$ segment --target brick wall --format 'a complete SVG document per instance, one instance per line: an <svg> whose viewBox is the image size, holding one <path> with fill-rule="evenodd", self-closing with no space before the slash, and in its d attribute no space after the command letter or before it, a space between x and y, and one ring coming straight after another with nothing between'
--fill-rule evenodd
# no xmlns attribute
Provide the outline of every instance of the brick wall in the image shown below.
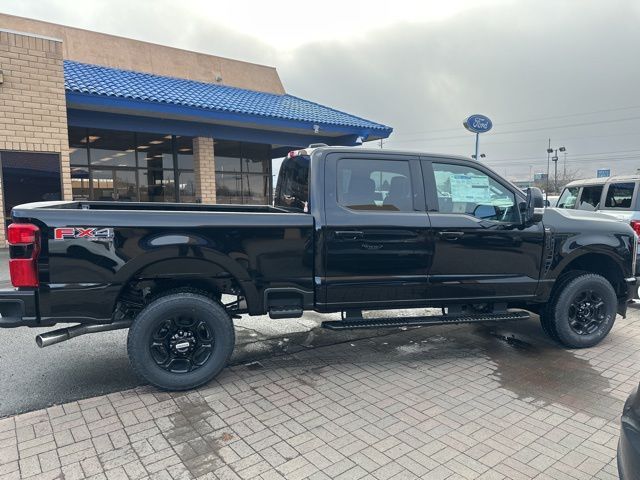
<svg viewBox="0 0 640 480"><path fill-rule="evenodd" d="M3 74L3 82L0 86L0 150L24 151L58 153L61 160L62 190L64 199L72 199L69 161L67 124L62 51L62 41L0 30L0 68ZM0 227L0 242L4 243L4 229ZM0 203L0 218L4 211Z"/></svg>
<svg viewBox="0 0 640 480"><path fill-rule="evenodd" d="M215 164L214 149L214 139L207 137L197 137L193 139L193 148L194 164L197 194L202 203L216 204Z"/></svg>

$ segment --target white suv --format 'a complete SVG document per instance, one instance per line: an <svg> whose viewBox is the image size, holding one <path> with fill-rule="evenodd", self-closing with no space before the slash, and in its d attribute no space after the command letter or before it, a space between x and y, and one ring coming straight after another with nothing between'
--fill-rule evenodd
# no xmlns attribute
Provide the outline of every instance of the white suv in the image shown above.
<svg viewBox="0 0 640 480"><path fill-rule="evenodd" d="M601 212L630 223L635 232L640 236L640 175L629 175L603 178L584 179L571 182L564 187L556 206L558 208L578 209ZM640 273L640 267L637 263L636 273Z"/></svg>

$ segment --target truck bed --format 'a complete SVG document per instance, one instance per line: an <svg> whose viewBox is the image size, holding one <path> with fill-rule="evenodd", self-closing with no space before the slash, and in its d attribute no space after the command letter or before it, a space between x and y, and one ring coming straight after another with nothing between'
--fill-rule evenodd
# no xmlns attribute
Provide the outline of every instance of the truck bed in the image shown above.
<svg viewBox="0 0 640 480"><path fill-rule="evenodd" d="M250 297L260 314L267 289L293 288L306 292L313 292L313 244L314 218L310 214L293 212L265 205L222 205L157 203L92 202L77 201L73 202L42 202L20 205L12 210L13 221L37 224L42 240L38 261L41 278L39 293L40 315L44 324L55 316L57 321L96 323L108 322L121 291L129 284L145 279L174 281L185 278L214 280L231 290L242 291L245 297ZM73 233L58 236L54 233L58 229ZM79 231L91 233L73 236ZM70 318L61 318L62 312Z"/></svg>
<svg viewBox="0 0 640 480"><path fill-rule="evenodd" d="M187 203L132 202L101 201L54 201L50 202L38 202L20 205L14 209L14 215L19 212L36 209L41 210L61 209L70 210L101 210L120 211L125 210L162 211L173 212L178 211L182 212L186 211L207 212L238 212L261 213L288 213L286 210L268 205L211 204Z"/></svg>

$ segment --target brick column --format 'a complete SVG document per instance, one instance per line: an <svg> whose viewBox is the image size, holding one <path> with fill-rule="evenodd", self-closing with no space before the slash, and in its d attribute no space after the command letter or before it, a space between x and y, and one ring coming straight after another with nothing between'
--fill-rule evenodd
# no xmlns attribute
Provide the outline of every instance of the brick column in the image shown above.
<svg viewBox="0 0 640 480"><path fill-rule="evenodd" d="M197 195L201 200L202 203L216 204L216 199L215 159L214 152L214 142L213 138L207 137L197 137L193 139L193 155Z"/></svg>
<svg viewBox="0 0 640 480"><path fill-rule="evenodd" d="M0 29L0 67L3 73L3 81L0 85L0 150L52 153L58 154L60 158L61 185L63 200L72 200L72 193L70 172L66 104L64 82L62 41L58 39ZM4 228L0 228L0 246L4 243ZM4 209L0 208L0 223L4 226Z"/></svg>

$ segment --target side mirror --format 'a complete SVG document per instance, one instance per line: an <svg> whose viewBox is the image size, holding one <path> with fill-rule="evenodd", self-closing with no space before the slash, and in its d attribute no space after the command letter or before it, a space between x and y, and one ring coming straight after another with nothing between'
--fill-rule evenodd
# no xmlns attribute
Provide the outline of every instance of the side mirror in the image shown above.
<svg viewBox="0 0 640 480"><path fill-rule="evenodd" d="M474 210L473 214L476 218L483 219L489 219L496 218L498 214L496 207L492 205L477 205Z"/></svg>
<svg viewBox="0 0 640 480"><path fill-rule="evenodd" d="M525 214L524 220L525 224L533 224L542 221L544 210L545 200L541 190L536 187L529 187L527 190L527 196Z"/></svg>

